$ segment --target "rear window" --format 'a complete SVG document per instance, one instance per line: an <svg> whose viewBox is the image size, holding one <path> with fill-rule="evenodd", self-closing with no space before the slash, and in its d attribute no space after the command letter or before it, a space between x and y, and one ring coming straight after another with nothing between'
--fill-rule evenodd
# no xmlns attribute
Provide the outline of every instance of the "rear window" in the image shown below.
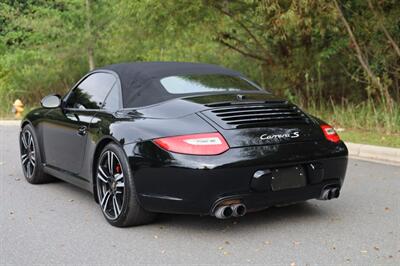
<svg viewBox="0 0 400 266"><path fill-rule="evenodd" d="M186 94L193 93L212 92L216 92L257 91L261 90L257 86L239 77L235 76L224 75L214 74L209 74L205 75L196 75L174 76L166 77L161 79L160 81L163 86L169 93L174 94Z"/></svg>

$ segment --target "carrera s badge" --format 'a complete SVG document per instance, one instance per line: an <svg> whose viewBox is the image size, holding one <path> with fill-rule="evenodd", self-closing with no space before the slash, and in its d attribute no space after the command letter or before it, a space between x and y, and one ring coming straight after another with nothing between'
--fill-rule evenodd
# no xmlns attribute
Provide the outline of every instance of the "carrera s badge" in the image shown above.
<svg viewBox="0 0 400 266"><path fill-rule="evenodd" d="M282 139L284 139L293 138L291 139L297 138L301 135L300 134L298 131L294 131L294 132L282 134L272 134L274 135L265 134L261 135L260 138L262 140Z"/></svg>

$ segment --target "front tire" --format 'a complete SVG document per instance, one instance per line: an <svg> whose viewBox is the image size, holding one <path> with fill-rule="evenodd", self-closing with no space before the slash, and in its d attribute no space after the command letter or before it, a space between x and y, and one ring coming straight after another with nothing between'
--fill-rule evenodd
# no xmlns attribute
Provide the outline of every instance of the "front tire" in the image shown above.
<svg viewBox="0 0 400 266"><path fill-rule="evenodd" d="M123 150L117 145L113 143L109 143L103 150L100 155L96 168L96 183L98 199L101 209L105 218L112 226L123 227L146 224L152 222L155 218L156 214L148 212L139 205L133 179L133 174L129 165L128 160Z"/></svg>
<svg viewBox="0 0 400 266"><path fill-rule="evenodd" d="M21 132L20 137L20 155L23 173L27 181L32 184L40 184L52 182L54 178L48 174L44 173L40 150L37 138L34 129L29 123L28 125L24 126Z"/></svg>

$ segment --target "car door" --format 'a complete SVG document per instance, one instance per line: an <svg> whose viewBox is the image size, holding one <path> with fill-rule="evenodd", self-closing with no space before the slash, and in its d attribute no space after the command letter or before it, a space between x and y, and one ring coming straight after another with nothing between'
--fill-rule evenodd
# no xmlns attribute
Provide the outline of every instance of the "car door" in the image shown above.
<svg viewBox="0 0 400 266"><path fill-rule="evenodd" d="M47 119L42 123L44 152L46 164L48 166L66 171L76 175L79 174L84 160L88 129L93 118L102 107L104 100L116 81L116 77L112 73L96 72L87 76L64 97L61 108L51 110L47 115Z"/></svg>

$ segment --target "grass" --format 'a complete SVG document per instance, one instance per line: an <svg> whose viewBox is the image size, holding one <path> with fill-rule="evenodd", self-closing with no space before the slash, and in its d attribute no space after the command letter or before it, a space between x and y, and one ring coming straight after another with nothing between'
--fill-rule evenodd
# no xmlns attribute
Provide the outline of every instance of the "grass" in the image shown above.
<svg viewBox="0 0 400 266"><path fill-rule="evenodd" d="M305 108L308 112L320 118L329 123L336 128L349 128L364 131L375 131L379 134L395 134L400 133L400 104L395 104L391 109L386 106L378 105L371 101L369 102L364 102L357 104L348 103L336 104L331 103L316 107L315 105Z"/></svg>
<svg viewBox="0 0 400 266"><path fill-rule="evenodd" d="M0 114L0 120L16 120L16 119L12 113L11 115L5 114Z"/></svg>
<svg viewBox="0 0 400 266"><path fill-rule="evenodd" d="M391 147L400 148L400 134L385 134L374 131L362 131L355 129L346 130L338 133L342 140L349 142L367 144L374 145Z"/></svg>
<svg viewBox="0 0 400 266"><path fill-rule="evenodd" d="M332 103L319 106L312 104L307 108L305 108L309 113L318 117L335 127L339 132L339 134L344 141L366 144L400 148L400 106L397 102L390 108L387 106L378 105L371 101L357 104L350 103L334 104Z"/></svg>
<svg viewBox="0 0 400 266"><path fill-rule="evenodd" d="M14 114L11 111L11 107L7 108L4 107L0 101L0 120L19 120L17 119L16 119ZM32 110L38 106L33 107L31 106L24 106L24 110L21 116L22 117L23 117ZM7 106L11 106L11 104L7 104L9 105L4 105Z"/></svg>

